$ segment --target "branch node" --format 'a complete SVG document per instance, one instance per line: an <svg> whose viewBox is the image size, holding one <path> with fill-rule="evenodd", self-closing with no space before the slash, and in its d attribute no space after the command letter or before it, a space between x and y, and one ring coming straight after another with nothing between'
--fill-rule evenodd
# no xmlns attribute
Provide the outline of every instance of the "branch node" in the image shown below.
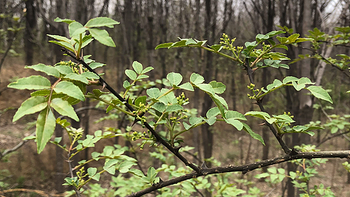
<svg viewBox="0 0 350 197"><path fill-rule="evenodd" d="M294 148L293 147L290 153L290 156L293 156L298 154L299 152Z"/></svg>

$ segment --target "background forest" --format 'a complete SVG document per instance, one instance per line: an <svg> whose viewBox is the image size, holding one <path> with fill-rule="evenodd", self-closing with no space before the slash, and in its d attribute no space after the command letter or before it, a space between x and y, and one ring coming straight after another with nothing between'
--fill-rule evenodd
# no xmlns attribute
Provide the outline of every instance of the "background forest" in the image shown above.
<svg viewBox="0 0 350 197"><path fill-rule="evenodd" d="M30 92L11 89L6 86L21 77L38 74L35 70L24 69L24 66L40 63L52 65L62 60L70 60L62 52L60 47L49 42L48 34L69 36L67 24L53 22L56 17L75 20L83 24L96 17L109 17L121 23L115 27L107 30L117 46L112 48L94 41L84 49L83 53L92 55L90 58L107 65L97 70L117 90L123 89L123 81L127 79L125 69L131 69L134 61L142 63L144 67L150 66L154 67L149 79L159 85L169 72L176 72L187 78L194 72L203 76L207 82L214 80L219 81L226 85L226 90L222 95L227 101L230 108L243 114L248 111L260 111L254 100L247 99L249 80L246 71L230 60L211 52L198 48L155 49L158 44L177 41L181 38L194 38L200 40L206 40L209 45L220 43L223 32L231 38L236 38L235 45L244 46L246 42L254 41L257 34L266 34L271 31L286 30L285 37L298 32L302 37L337 33L335 27L346 27L350 25L350 0L194 0L49 0L0 0L0 195L11 196L60 196L64 192L73 189L62 185L68 171L62 150L53 144L48 144L42 154L37 154L34 141L21 141L34 132L36 115L27 116L13 124L12 118L23 101L30 96ZM275 79L282 80L284 76L306 77L328 91L333 100L333 105L316 99L302 91L297 92L287 88L264 98L264 107L270 114L282 114L287 111L294 116L295 125L313 124L319 126L322 122L324 129L315 130L314 137L301 133L285 134L284 139L289 147L313 144L313 149L332 150L350 150L350 125L347 121L350 113L348 92L350 82L348 74L316 58L304 58L314 55L311 42L304 42L290 47L285 52L290 61L283 61L290 69L266 67L254 74L256 86L265 87ZM230 165L243 165L282 155L283 151L268 128L260 121L248 118L249 126L264 139L265 145L250 137L246 132L237 130L231 126L219 123L212 126L204 123L185 135L184 146L193 147L183 152L194 163L208 167ZM206 180L244 191L236 195L255 196L298 196L308 192L299 190L304 186L299 186L284 174L305 170L305 166L290 162L274 165L274 169L263 168L246 174L222 175L222 177L211 177ZM134 121L117 114L106 116L105 107L91 98L74 106L81 121L70 120L73 127L84 129L84 135L92 134L97 130L103 130L107 127L115 127L124 132L143 130L139 125L132 126ZM334 159L326 163L320 162L311 169L318 170L312 182L306 181L310 190L315 184L323 184L325 188L329 186L336 196L350 196L350 175L341 164L346 160ZM139 167L146 169L150 166L159 169L169 156L167 150L154 146L146 146L141 150L140 146L121 137L106 140L96 145L95 149L101 151L105 145L118 144L129 147L128 156L137 158ZM191 113L205 117L208 110L215 105L209 96L197 90L186 95L191 102L186 107L193 109ZM119 186L110 185L111 177L105 174L98 185L87 185L92 193L84 193L88 196L115 196L112 191ZM326 41L318 47L318 54L326 58L342 54L349 55L349 40L342 46L330 46ZM207 189L195 189L191 196L237 196L233 193L216 193L210 189L225 190L214 184ZM87 150L80 153L75 161L91 159L90 155L94 150ZM55 137L66 137L61 127L56 127ZM185 196L186 190L190 190L185 184L178 196ZM1 191L12 189L12 193L2 194ZM173 158L171 162L180 165L180 162ZM149 196L161 195L155 192ZM250 191L254 187L259 192ZM301 61L293 61L299 57Z"/></svg>

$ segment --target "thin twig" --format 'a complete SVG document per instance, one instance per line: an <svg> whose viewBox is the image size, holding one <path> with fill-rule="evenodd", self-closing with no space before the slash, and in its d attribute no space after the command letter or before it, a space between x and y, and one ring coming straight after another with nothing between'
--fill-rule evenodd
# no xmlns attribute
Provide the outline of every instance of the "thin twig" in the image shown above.
<svg viewBox="0 0 350 197"><path fill-rule="evenodd" d="M327 141L336 137L340 136L344 136L346 134L350 133L350 130L347 131L335 134L323 139L320 143L319 143L315 146L318 147Z"/></svg>

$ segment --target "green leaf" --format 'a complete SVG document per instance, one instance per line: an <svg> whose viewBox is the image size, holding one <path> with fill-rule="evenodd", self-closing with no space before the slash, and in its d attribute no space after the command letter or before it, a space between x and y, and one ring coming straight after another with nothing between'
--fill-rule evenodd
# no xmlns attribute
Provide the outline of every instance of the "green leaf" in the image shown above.
<svg viewBox="0 0 350 197"><path fill-rule="evenodd" d="M90 82L86 79L87 78L83 76L75 73L69 73L71 74L67 74L64 78L70 79L75 81L79 81L85 84L87 84Z"/></svg>
<svg viewBox="0 0 350 197"><path fill-rule="evenodd" d="M169 48L178 47L182 47L186 46L186 42L187 40L186 39L182 39L181 41L176 42L172 44Z"/></svg>
<svg viewBox="0 0 350 197"><path fill-rule="evenodd" d="M71 40L63 36L56 35L52 35L48 34L46 35L57 40L65 42L70 43Z"/></svg>
<svg viewBox="0 0 350 197"><path fill-rule="evenodd" d="M277 45L276 48L284 48L282 49L288 50L288 47L285 45Z"/></svg>
<svg viewBox="0 0 350 197"><path fill-rule="evenodd" d="M297 38L295 41L295 43L303 42L308 41L313 41L313 39L311 38Z"/></svg>
<svg viewBox="0 0 350 197"><path fill-rule="evenodd" d="M91 167L87 169L87 174L88 172L89 177L91 177L95 175L97 171L97 168L93 167Z"/></svg>
<svg viewBox="0 0 350 197"><path fill-rule="evenodd" d="M233 118L228 118L230 119L224 119L226 123L230 124L236 128L238 130L242 130L243 128L243 123L240 122L240 121Z"/></svg>
<svg viewBox="0 0 350 197"><path fill-rule="evenodd" d="M137 106L140 106L141 102L142 104L146 104L146 102L147 96L142 96L138 97L135 101L135 105Z"/></svg>
<svg viewBox="0 0 350 197"><path fill-rule="evenodd" d="M164 103L160 102L156 102L158 103L155 103L152 107L156 110L162 113L166 108L167 107Z"/></svg>
<svg viewBox="0 0 350 197"><path fill-rule="evenodd" d="M101 67L103 67L105 64L97 62L93 62L89 64L90 68L95 69Z"/></svg>
<svg viewBox="0 0 350 197"><path fill-rule="evenodd" d="M220 94L224 93L225 89L226 91L226 86L222 83L220 82L212 81L209 83L213 88L215 93Z"/></svg>
<svg viewBox="0 0 350 197"><path fill-rule="evenodd" d="M259 118L265 120L267 118L271 118L269 114L265 112L255 111L250 111L244 114L246 116L251 116Z"/></svg>
<svg viewBox="0 0 350 197"><path fill-rule="evenodd" d="M215 94L215 91L213 87L209 84L198 84L197 87L201 90L209 94Z"/></svg>
<svg viewBox="0 0 350 197"><path fill-rule="evenodd" d="M38 90L34 92L31 93L32 98L33 97L40 96L46 96L50 94L51 90L47 89L42 89L44 90Z"/></svg>
<svg viewBox="0 0 350 197"><path fill-rule="evenodd" d="M220 111L218 107L214 107L210 109L209 109L206 114L206 116L209 120L209 118L217 116L219 113L220 115Z"/></svg>
<svg viewBox="0 0 350 197"><path fill-rule="evenodd" d="M287 84L287 83L299 80L299 79L293 76L288 76L283 79L283 84Z"/></svg>
<svg viewBox="0 0 350 197"><path fill-rule="evenodd" d="M243 123L242 123L243 125L243 129L254 139L259 140L264 146L265 144L263 138L258 134L252 131L252 130L247 124Z"/></svg>
<svg viewBox="0 0 350 197"><path fill-rule="evenodd" d="M270 38L269 35L258 34L256 37L256 42L258 42L269 39Z"/></svg>
<svg viewBox="0 0 350 197"><path fill-rule="evenodd" d="M45 89L49 89L51 88L51 84L49 80L46 78L42 76L36 75L35 75L28 77L19 79L15 82L10 83L7 87L17 89L21 89L36 90Z"/></svg>
<svg viewBox="0 0 350 197"><path fill-rule="evenodd" d="M63 93L69 96L79 100L83 101L85 100L85 96L84 95L78 86L75 85L71 82L65 81L61 81L54 87L54 91L57 93Z"/></svg>
<svg viewBox="0 0 350 197"><path fill-rule="evenodd" d="M111 160L106 160L105 165L104 163L103 169L107 171L109 173L113 175L115 174L115 165L120 161L116 159L109 159Z"/></svg>
<svg viewBox="0 0 350 197"><path fill-rule="evenodd" d="M25 101L24 101L20 107L17 111L13 118L13 122L17 121L17 120L26 115L35 113L41 111L47 107L47 100L45 97L41 96L36 96L38 97L31 97Z"/></svg>
<svg viewBox="0 0 350 197"><path fill-rule="evenodd" d="M94 73L90 72L85 72L80 75L89 79L99 79L100 77Z"/></svg>
<svg viewBox="0 0 350 197"><path fill-rule="evenodd" d="M132 66L137 74L142 74L143 68L142 64L136 61L134 61L132 65Z"/></svg>
<svg viewBox="0 0 350 197"><path fill-rule="evenodd" d="M204 82L204 77L196 73L192 73L190 77L190 82L196 85L200 84Z"/></svg>
<svg viewBox="0 0 350 197"><path fill-rule="evenodd" d="M308 86L310 87L306 88L307 89L311 92L312 95L319 99L321 99L327 101L331 103L333 103L332 99L326 90L325 91L322 87L318 86Z"/></svg>
<svg viewBox="0 0 350 197"><path fill-rule="evenodd" d="M176 111L183 110L183 107L181 105L177 104L173 104L173 105L168 106L166 110L166 112L175 112Z"/></svg>
<svg viewBox="0 0 350 197"><path fill-rule="evenodd" d="M173 42L169 42L171 43L164 43L157 45L155 49L168 48L172 46L173 44Z"/></svg>
<svg viewBox="0 0 350 197"><path fill-rule="evenodd" d="M289 123L289 124L292 123L296 122L290 117L290 116L286 114L281 114L283 115L276 115L278 116L273 115L275 119L276 117L278 120L278 122Z"/></svg>
<svg viewBox="0 0 350 197"><path fill-rule="evenodd" d="M180 89L191 91L194 91L194 89L192 85L188 82L185 83L179 86Z"/></svg>
<svg viewBox="0 0 350 197"><path fill-rule="evenodd" d="M155 178L158 173L156 171L154 167L149 167L148 171L147 172L147 177L150 183L154 183L153 182Z"/></svg>
<svg viewBox="0 0 350 197"><path fill-rule="evenodd" d="M89 29L89 31L94 38L101 43L107 46L114 47L116 46L112 38L111 38L106 30L104 30L93 28L94 29Z"/></svg>
<svg viewBox="0 0 350 197"><path fill-rule="evenodd" d="M266 36L267 34L270 38L279 34L285 33L286 32L281 30L279 31L272 31L266 34Z"/></svg>
<svg viewBox="0 0 350 197"><path fill-rule="evenodd" d="M282 44L285 44L287 42L287 38L286 37L282 37L278 36L276 37L278 41Z"/></svg>
<svg viewBox="0 0 350 197"><path fill-rule="evenodd" d="M126 68L125 73L130 79L134 81L135 79L136 81L137 75L133 70L127 69Z"/></svg>
<svg viewBox="0 0 350 197"><path fill-rule="evenodd" d="M89 29L85 27L82 27L75 29L74 33L70 36L74 38L73 39L77 38L78 35L79 37L81 33L82 34L87 30ZM79 49L76 47L80 46L78 44L74 46L77 48L75 49ZM80 43L80 37L79 39L79 43Z"/></svg>
<svg viewBox="0 0 350 197"><path fill-rule="evenodd" d="M136 163L131 161L124 161L124 163L123 161L119 167L119 172L122 173L127 173L133 165L136 165Z"/></svg>
<svg viewBox="0 0 350 197"><path fill-rule="evenodd" d="M207 123L208 124L211 126L212 125L216 122L216 117L214 116L212 117L208 118L210 119L205 119L205 120Z"/></svg>
<svg viewBox="0 0 350 197"><path fill-rule="evenodd" d="M73 73L72 68L66 65L60 65L53 67L55 68L62 74L66 75L72 73Z"/></svg>
<svg viewBox="0 0 350 197"><path fill-rule="evenodd" d="M75 50L72 44L61 41L50 40L49 42L52 43L56 44L65 48L73 52L75 52Z"/></svg>
<svg viewBox="0 0 350 197"><path fill-rule="evenodd" d="M126 89L130 88L131 86L130 82L126 80L123 82L123 87Z"/></svg>
<svg viewBox="0 0 350 197"><path fill-rule="evenodd" d="M225 118L229 119L232 118L240 120L247 120L244 115L236 111L232 111L230 110L225 113Z"/></svg>
<svg viewBox="0 0 350 197"><path fill-rule="evenodd" d="M298 33L290 35L287 39L287 43L294 43L296 40L300 35L301 34L296 34Z"/></svg>
<svg viewBox="0 0 350 197"><path fill-rule="evenodd" d="M202 122L203 120L203 118L201 117L197 117L193 116L189 118L189 122L191 125L192 126L196 125Z"/></svg>
<svg viewBox="0 0 350 197"><path fill-rule="evenodd" d="M146 91L146 92L148 96L154 99L157 99L161 94L160 90L157 88L151 88Z"/></svg>
<svg viewBox="0 0 350 197"><path fill-rule="evenodd" d="M23 140L32 140L36 139L36 136L31 135L29 136L28 136L22 139Z"/></svg>
<svg viewBox="0 0 350 197"><path fill-rule="evenodd" d="M110 18L106 17L96 17L98 18L94 18L88 21L85 25L85 27L91 28L92 27L100 27L104 26L108 27L113 26L119 24L120 24L120 23Z"/></svg>
<svg viewBox="0 0 350 197"><path fill-rule="evenodd" d="M178 86L181 82L183 78L181 74L172 72L168 74L166 78L168 79L171 85L173 85Z"/></svg>
<svg viewBox="0 0 350 197"><path fill-rule="evenodd" d="M78 122L79 120L79 119L74 109L68 102L68 101L63 100L60 98L56 98L52 100L50 106L54 108L58 113L64 116L67 116L73 119Z"/></svg>
<svg viewBox="0 0 350 197"><path fill-rule="evenodd" d="M177 100L175 96L174 92L171 92L166 95L160 98L159 101L160 101L167 105L170 104L178 103L177 102ZM164 88L160 91L161 95L163 95L170 90L168 89Z"/></svg>
<svg viewBox="0 0 350 197"><path fill-rule="evenodd" d="M141 170L132 168L132 169L129 170L129 172L138 177L144 177L144 175L142 171Z"/></svg>
<svg viewBox="0 0 350 197"><path fill-rule="evenodd" d="M92 35L90 33L89 35L85 35L82 40L82 44L81 48L83 48L93 41Z"/></svg>
<svg viewBox="0 0 350 197"><path fill-rule="evenodd" d="M142 74L144 74L154 69L153 67L146 67L142 72Z"/></svg>
<svg viewBox="0 0 350 197"><path fill-rule="evenodd" d="M276 79L275 79L272 84L267 85L267 87L266 87L268 91L274 88L276 88L282 85L282 82L280 80Z"/></svg>
<svg viewBox="0 0 350 197"><path fill-rule="evenodd" d="M69 32L70 37L73 37L75 33L76 30L83 28L83 25L81 23L74 21L70 23L68 27L69 31Z"/></svg>
<svg viewBox="0 0 350 197"><path fill-rule="evenodd" d="M46 73L48 75L50 75L58 78L60 77L60 73L55 68L51 66L39 63L40 64L29 66L25 66L25 68L35 69L33 70L38 71Z"/></svg>
<svg viewBox="0 0 350 197"><path fill-rule="evenodd" d="M69 24L73 22L74 22L74 20L68 19L62 19L58 17L57 17L53 20L56 22L63 22Z"/></svg>
<svg viewBox="0 0 350 197"><path fill-rule="evenodd" d="M221 97L215 94L214 95L210 95L210 96L214 102L217 106L220 111L221 115L225 118L225 110L224 105L227 109L228 108L227 105L226 101Z"/></svg>
<svg viewBox="0 0 350 197"><path fill-rule="evenodd" d="M93 159L97 161L99 160L100 153L96 152L92 152L91 154L92 158Z"/></svg>
<svg viewBox="0 0 350 197"><path fill-rule="evenodd" d="M36 131L37 147L37 151L39 155L43 150L47 143L50 139L54 132L56 124L56 119L53 114L52 110L49 108L47 108L40 112L36 124Z"/></svg>
<svg viewBox="0 0 350 197"><path fill-rule="evenodd" d="M214 50L216 52L222 51L220 50L224 47L220 44L215 44L209 47Z"/></svg>
<svg viewBox="0 0 350 197"><path fill-rule="evenodd" d="M140 80L145 78L149 78L149 76L147 75L139 75L137 78L137 80Z"/></svg>

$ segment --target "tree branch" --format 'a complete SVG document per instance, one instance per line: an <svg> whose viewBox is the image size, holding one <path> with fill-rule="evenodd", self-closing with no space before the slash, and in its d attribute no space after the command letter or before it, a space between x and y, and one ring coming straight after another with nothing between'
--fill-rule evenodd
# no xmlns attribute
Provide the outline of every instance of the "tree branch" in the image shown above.
<svg viewBox="0 0 350 197"><path fill-rule="evenodd" d="M257 162L252 164L237 166L230 165L225 167L220 167L205 169L201 169L201 174L194 172L159 183L152 186L148 188L132 194L127 197L136 197L144 195L151 192L167 186L176 184L183 181L202 176L206 176L211 174L215 174L240 171L244 174L250 171L260 168L293 160L298 159L303 159L326 158L345 158L350 159L350 150L346 150L344 151L330 151L310 152L298 153L294 155L287 155Z"/></svg>
<svg viewBox="0 0 350 197"><path fill-rule="evenodd" d="M183 156L179 153L178 149L174 148L161 137L147 122L143 122L144 126L149 130L156 139L156 140L162 144L171 152L177 157L187 166L188 166L200 174L200 170L197 166L190 162ZM101 77L87 64L81 59L79 59L71 52L63 48L62 50L68 55L77 61L81 64L91 72L97 74L95 75L99 76L99 80L100 84L110 91L113 95L117 97L127 108L129 110L132 112L136 110L122 97ZM136 122L140 118L135 117Z"/></svg>
<svg viewBox="0 0 350 197"><path fill-rule="evenodd" d="M271 130L275 137L278 141L285 153L288 154L294 153L294 150L293 153L285 143L282 138L282 137L271 124L266 121L265 122L265 123L269 128ZM254 84L253 73L253 71L249 64L249 61L247 57L246 59L245 68L247 72L248 78L249 76L250 83ZM260 100L259 98L257 101L257 104L262 112L268 112L264 109L261 98Z"/></svg>

